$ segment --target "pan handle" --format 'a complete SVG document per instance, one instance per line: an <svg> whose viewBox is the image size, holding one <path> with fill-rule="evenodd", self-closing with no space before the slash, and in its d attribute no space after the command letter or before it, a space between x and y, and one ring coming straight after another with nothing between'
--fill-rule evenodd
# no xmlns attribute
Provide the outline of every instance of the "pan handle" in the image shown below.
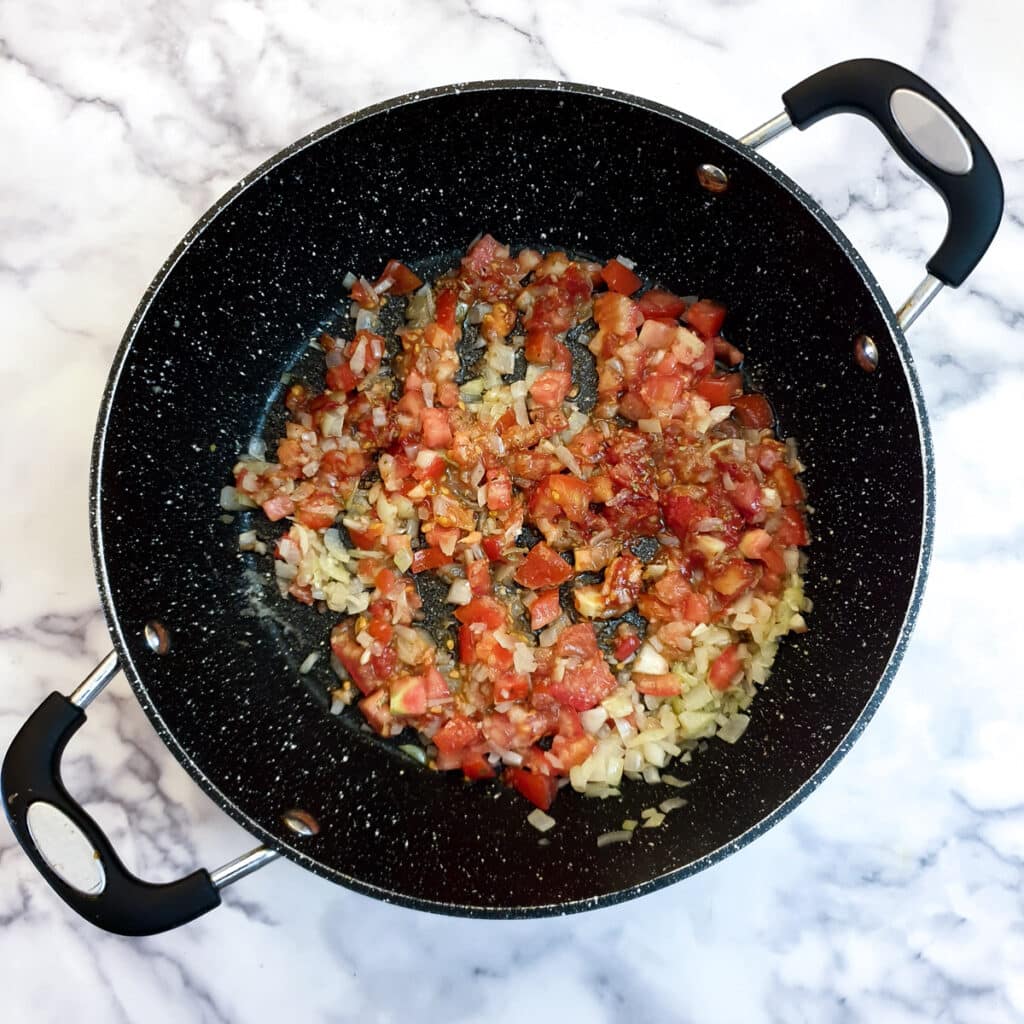
<svg viewBox="0 0 1024 1024"><path fill-rule="evenodd" d="M782 95L785 112L739 140L755 148L793 125L802 130L832 114L850 112L866 117L877 126L900 156L944 198L948 211L947 234L926 266L931 282L926 279L900 312L901 326L907 327L943 284L956 287L964 282L986 251L998 227L1003 211L1003 185L993 157L972 127L944 97L914 73L894 63L876 59L857 59L836 64L808 77Z"/></svg>
<svg viewBox="0 0 1024 1024"><path fill-rule="evenodd" d="M152 935L183 925L220 905L219 889L277 857L276 851L260 848L211 874L202 868L174 882L155 884L139 879L124 866L97 822L70 796L61 779L61 757L68 741L86 721L85 707L118 672L117 656L112 652L68 698L56 692L50 694L19 730L5 756L0 774L0 790L11 828L26 854L57 894L80 915L105 931L130 936Z"/></svg>

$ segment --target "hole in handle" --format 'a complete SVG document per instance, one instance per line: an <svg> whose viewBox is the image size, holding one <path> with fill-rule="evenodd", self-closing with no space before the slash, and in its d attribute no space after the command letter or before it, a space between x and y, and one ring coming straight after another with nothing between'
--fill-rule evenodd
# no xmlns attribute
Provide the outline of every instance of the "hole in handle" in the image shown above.
<svg viewBox="0 0 1024 1024"><path fill-rule="evenodd" d="M890 99L890 110L898 128L913 148L925 159L947 173L958 175L966 175L973 168L973 153L967 140L946 113L930 99L910 89L901 88L894 91Z"/></svg>
<svg viewBox="0 0 1024 1024"><path fill-rule="evenodd" d="M99 895L106 887L105 872L97 851L76 824L60 809L44 801L36 801L30 805L26 813L26 822L32 841L47 864L67 885L87 895Z"/></svg>

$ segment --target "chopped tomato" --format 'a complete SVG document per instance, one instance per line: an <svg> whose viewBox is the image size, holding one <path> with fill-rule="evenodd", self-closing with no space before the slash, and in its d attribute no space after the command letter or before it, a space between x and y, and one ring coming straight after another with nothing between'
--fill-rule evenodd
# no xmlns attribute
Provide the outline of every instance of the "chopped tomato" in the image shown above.
<svg viewBox="0 0 1024 1024"><path fill-rule="evenodd" d="M613 650L613 654L616 660L620 662L625 662L634 655L641 645L641 640L639 634L634 634L623 636L617 640Z"/></svg>
<svg viewBox="0 0 1024 1024"><path fill-rule="evenodd" d="M518 792L537 807L544 811L549 809L557 792L558 784L556 778L518 768L508 768L507 775L509 780Z"/></svg>
<svg viewBox="0 0 1024 1024"><path fill-rule="evenodd" d="M470 584L472 594L476 597L487 595L491 592L492 585L489 564L486 559L477 559L467 563L465 569L466 577Z"/></svg>
<svg viewBox="0 0 1024 1024"><path fill-rule="evenodd" d="M772 536L765 529L754 529L746 532L741 539L739 545L739 550L746 558L761 561L769 571L780 575L785 573L785 563L781 555L772 542Z"/></svg>
<svg viewBox="0 0 1024 1024"><path fill-rule="evenodd" d="M726 315L725 307L710 300L702 299L685 309L684 318L698 333L707 338L713 338L719 334Z"/></svg>
<svg viewBox="0 0 1024 1024"><path fill-rule="evenodd" d="M740 559L736 559L708 570L707 575L712 587L722 596L728 598L735 597L752 586L755 581L757 570L750 563Z"/></svg>
<svg viewBox="0 0 1024 1024"><path fill-rule="evenodd" d="M368 695L358 703L359 709L370 726L380 735L389 736L393 719L390 711L388 694L386 690L380 689Z"/></svg>
<svg viewBox="0 0 1024 1024"><path fill-rule="evenodd" d="M583 763L593 752L597 745L595 738L584 733L570 738L560 734L555 736L551 748L551 753L561 765L562 771L568 773L571 768Z"/></svg>
<svg viewBox="0 0 1024 1024"><path fill-rule="evenodd" d="M742 667L737 645L730 645L724 649L711 664L709 670L709 684L716 690L723 691L728 689L733 679L738 673Z"/></svg>
<svg viewBox="0 0 1024 1024"><path fill-rule="evenodd" d="M658 374L646 377L640 386L639 393L653 413L657 415L660 411L669 409L679 398L683 390L683 382L680 377Z"/></svg>
<svg viewBox="0 0 1024 1024"><path fill-rule="evenodd" d="M450 702L452 698L448 683L436 668L431 666L424 675L424 680L426 697L429 704L437 704Z"/></svg>
<svg viewBox="0 0 1024 1024"><path fill-rule="evenodd" d="M588 482L573 475L563 473L548 475L536 485L530 500L530 511L537 519L554 519L563 514L573 523L585 523L589 512L590 490Z"/></svg>
<svg viewBox="0 0 1024 1024"><path fill-rule="evenodd" d="M633 673L632 678L638 692L648 695L660 697L666 697L679 696L681 678L671 673L665 674L651 674Z"/></svg>
<svg viewBox="0 0 1024 1024"><path fill-rule="evenodd" d="M446 754L454 754L468 747L476 742L479 737L479 726L467 716L455 715L434 734L432 741L439 751Z"/></svg>
<svg viewBox="0 0 1024 1024"><path fill-rule="evenodd" d="M531 629L538 631L557 619L561 611L559 597L557 588L540 592L530 607L530 619Z"/></svg>
<svg viewBox="0 0 1024 1024"><path fill-rule="evenodd" d="M791 507L783 507L780 516L780 522L776 529L774 534L776 542L784 547L793 545L804 546L809 543L809 536L805 520L802 514L798 509Z"/></svg>
<svg viewBox="0 0 1024 1024"><path fill-rule="evenodd" d="M474 633L469 625L464 624L459 627L458 634L459 659L462 664L469 665L476 663L476 649Z"/></svg>
<svg viewBox="0 0 1024 1024"><path fill-rule="evenodd" d="M393 715L411 716L425 714L427 703L426 688L423 678L418 676L401 676L390 681L390 710Z"/></svg>
<svg viewBox="0 0 1024 1024"><path fill-rule="evenodd" d="M558 342L554 335L547 328L530 328L526 335L524 354L527 362L537 365L549 365L554 359Z"/></svg>
<svg viewBox="0 0 1024 1024"><path fill-rule="evenodd" d="M707 400L714 407L732 404L732 400L742 394L742 377L738 374L728 374L719 376L708 377L700 381L696 386L697 393Z"/></svg>
<svg viewBox="0 0 1024 1024"><path fill-rule="evenodd" d="M421 415L423 444L432 449L447 449L452 443L453 438L449 422L449 414L446 409L436 408L423 408Z"/></svg>
<svg viewBox="0 0 1024 1024"><path fill-rule="evenodd" d="M664 497L662 511L665 523L672 532L682 541L686 541L690 530L695 521L705 517L705 510L702 504L686 494L670 493Z"/></svg>
<svg viewBox="0 0 1024 1024"><path fill-rule="evenodd" d="M601 271L601 276L609 290L624 295L630 295L639 289L642 283L640 277L622 263L615 259L608 261Z"/></svg>
<svg viewBox="0 0 1024 1024"><path fill-rule="evenodd" d="M598 647L596 637L592 625L584 622L580 623L563 630L556 643L556 652L559 657L574 657L583 659L598 653Z"/></svg>
<svg viewBox="0 0 1024 1024"><path fill-rule="evenodd" d="M494 597L477 597L468 604L456 609L454 613L456 619L463 624L482 623L487 630L498 629L506 624L507 614L505 606Z"/></svg>
<svg viewBox="0 0 1024 1024"><path fill-rule="evenodd" d="M482 547L488 559L493 562L503 561L503 547L501 539L495 536L491 536L483 539Z"/></svg>
<svg viewBox="0 0 1024 1024"><path fill-rule="evenodd" d="M503 671L511 669L513 665L513 652L502 644L493 633L484 632L476 642L475 656L477 661L494 670Z"/></svg>
<svg viewBox="0 0 1024 1024"><path fill-rule="evenodd" d="M443 527L435 525L426 535L429 546L453 552L461 536L459 528L453 527Z"/></svg>
<svg viewBox="0 0 1024 1024"><path fill-rule="evenodd" d="M453 555L447 555L439 548L427 547L413 552L411 570L415 574L451 564L454 560Z"/></svg>
<svg viewBox="0 0 1024 1024"><path fill-rule="evenodd" d="M376 309L379 305L379 297L371 286L362 279L358 279L353 285L350 291L351 298L363 309Z"/></svg>
<svg viewBox="0 0 1024 1024"><path fill-rule="evenodd" d="M473 750L463 756L461 768L466 778L472 780L490 779L495 777L496 773L494 768L482 752Z"/></svg>
<svg viewBox="0 0 1024 1024"><path fill-rule="evenodd" d="M529 390L529 394L538 405L545 408L554 408L560 406L572 387L571 373L565 371L547 370L534 381Z"/></svg>
<svg viewBox="0 0 1024 1024"><path fill-rule="evenodd" d="M323 492L315 492L304 501L295 515L296 520L304 526L313 530L326 529L333 525L337 516L341 510L333 495Z"/></svg>
<svg viewBox="0 0 1024 1024"><path fill-rule="evenodd" d="M490 511L505 511L512 507L513 500L512 479L507 469L497 468L488 471L485 489L487 506Z"/></svg>
<svg viewBox="0 0 1024 1024"><path fill-rule="evenodd" d="M348 361L343 361L336 366L329 368L326 375L326 384L329 390L336 391L348 392L354 389L358 383L358 379L351 369Z"/></svg>
<svg viewBox="0 0 1024 1024"><path fill-rule="evenodd" d="M580 711L587 710L595 706L615 689L616 681L601 653L596 653L577 667L566 667L562 679L548 683L548 692L560 703Z"/></svg>
<svg viewBox="0 0 1024 1024"><path fill-rule="evenodd" d="M514 579L522 586L532 589L539 589L559 586L572 576L572 571L568 564L545 542L540 542L532 548L524 562L519 566L514 575Z"/></svg>
<svg viewBox="0 0 1024 1024"><path fill-rule="evenodd" d="M661 319L674 320L681 316L686 308L686 303L680 298L668 291L652 288L639 297L639 308L646 319Z"/></svg>
<svg viewBox="0 0 1024 1024"><path fill-rule="evenodd" d="M393 259L388 261L378 280L375 284L375 289L388 280L392 283L386 292L390 295L403 296L415 291L423 285L422 279L403 263Z"/></svg>
<svg viewBox="0 0 1024 1024"><path fill-rule="evenodd" d="M456 327L456 314L457 298L455 292L449 288L442 291L436 296L435 309L436 324L450 334L454 334Z"/></svg>
<svg viewBox="0 0 1024 1024"><path fill-rule="evenodd" d="M528 696L530 687L528 678L524 675L512 672L506 672L498 676L493 685L493 698L495 703L519 700Z"/></svg>
<svg viewBox="0 0 1024 1024"><path fill-rule="evenodd" d="M293 514L295 510L295 505L291 498L286 495L276 495L264 502L261 506L264 513L270 521L277 521Z"/></svg>
<svg viewBox="0 0 1024 1024"><path fill-rule="evenodd" d="M763 395L757 394L735 396L731 401L736 419L745 427L753 429L765 429L771 427L774 421L774 415L770 405Z"/></svg>
<svg viewBox="0 0 1024 1024"><path fill-rule="evenodd" d="M785 464L779 464L772 470L770 477L772 484L777 491L784 506L798 505L803 499L803 489L792 472Z"/></svg>

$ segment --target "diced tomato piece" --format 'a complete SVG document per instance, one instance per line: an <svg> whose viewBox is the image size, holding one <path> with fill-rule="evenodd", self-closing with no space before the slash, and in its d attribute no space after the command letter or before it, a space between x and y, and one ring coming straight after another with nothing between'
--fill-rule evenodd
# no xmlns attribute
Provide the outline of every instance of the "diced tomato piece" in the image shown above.
<svg viewBox="0 0 1024 1024"><path fill-rule="evenodd" d="M358 379L350 367L348 361L344 361L335 366L331 367L327 370L326 379L327 388L332 391L348 392L354 389L358 383Z"/></svg>
<svg viewBox="0 0 1024 1024"><path fill-rule="evenodd" d="M425 571L436 569L454 562L454 556L445 554L440 548L427 547L413 552L411 570L415 574Z"/></svg>
<svg viewBox="0 0 1024 1024"><path fill-rule="evenodd" d="M348 532L354 546L361 550L367 551L375 549L377 541L381 534L381 528L379 524L373 524L368 530L360 530L353 527L348 527Z"/></svg>
<svg viewBox="0 0 1024 1024"><path fill-rule="evenodd" d="M736 419L745 427L753 429L763 429L770 428L774 421L774 414L770 405L765 397L760 394L750 394L746 395L739 395L730 401L733 406Z"/></svg>
<svg viewBox="0 0 1024 1024"><path fill-rule="evenodd" d="M498 676L493 683L493 698L495 703L518 700L526 697L529 693L529 679L524 675L512 672L506 672Z"/></svg>
<svg viewBox="0 0 1024 1024"><path fill-rule="evenodd" d="M439 452L425 448L419 453L412 472L413 477L418 481L439 480L445 473L445 460Z"/></svg>
<svg viewBox="0 0 1024 1024"><path fill-rule="evenodd" d="M659 410L668 410L679 398L683 390L683 381L677 376L669 376L658 374L645 377L639 388L639 394L647 404L651 411L657 414Z"/></svg>
<svg viewBox="0 0 1024 1024"><path fill-rule="evenodd" d="M425 714L427 705L426 688L422 676L401 676L390 681L390 710L393 715L412 716Z"/></svg>
<svg viewBox="0 0 1024 1024"><path fill-rule="evenodd" d="M538 518L549 519L557 519L562 513L573 523L584 523L588 517L591 494L588 482L570 474L561 473L549 475L539 482L532 493L529 506L532 515Z"/></svg>
<svg viewBox="0 0 1024 1024"><path fill-rule="evenodd" d="M772 484L777 491L784 506L798 505L803 499L804 495L802 487L788 466L779 463L772 471L770 477Z"/></svg>
<svg viewBox="0 0 1024 1024"><path fill-rule="evenodd" d="M571 768L583 763L593 752L598 742L592 736L583 734L569 738L561 734L554 737L551 748L551 754L559 760L563 770L567 775Z"/></svg>
<svg viewBox="0 0 1024 1024"><path fill-rule="evenodd" d="M527 362L537 365L549 365L554 359L558 342L554 335L547 329L534 327L527 331L524 354Z"/></svg>
<svg viewBox="0 0 1024 1024"><path fill-rule="evenodd" d="M624 662L634 655L641 645L641 640L638 634L629 634L618 639L613 649L613 655L617 661Z"/></svg>
<svg viewBox="0 0 1024 1024"><path fill-rule="evenodd" d="M686 541L693 522L705 517L705 507L699 502L690 496L676 493L669 493L663 497L662 513L665 523L672 532L682 541Z"/></svg>
<svg viewBox="0 0 1024 1024"><path fill-rule="evenodd" d="M652 319L646 319L639 333L639 341L647 351L665 351L671 349L677 338L678 325L674 322Z"/></svg>
<svg viewBox="0 0 1024 1024"><path fill-rule="evenodd" d="M453 550L461 535L460 530L456 527L442 527L434 525L433 529L426 533L426 537L429 545L436 548Z"/></svg>
<svg viewBox="0 0 1024 1024"><path fill-rule="evenodd" d="M571 374L566 371L547 370L534 381L529 390L529 394L537 405L546 408L554 408L559 407L568 394L572 386Z"/></svg>
<svg viewBox="0 0 1024 1024"><path fill-rule="evenodd" d="M666 697L679 696L681 678L671 673L663 674L653 674L633 673L632 679L638 691L644 694L659 697Z"/></svg>
<svg viewBox="0 0 1024 1024"><path fill-rule="evenodd" d="M436 704L449 702L452 698L448 683L435 666L431 666L424 675L425 691L428 704Z"/></svg>
<svg viewBox="0 0 1024 1024"><path fill-rule="evenodd" d="M358 279L353 285L350 291L350 297L354 301L362 308L367 309L376 309L379 305L379 298L373 288L368 286L362 279Z"/></svg>
<svg viewBox="0 0 1024 1024"><path fill-rule="evenodd" d="M320 461L320 468L321 472L343 478L360 475L370 464L365 452L358 449L336 449L324 453Z"/></svg>
<svg viewBox="0 0 1024 1024"><path fill-rule="evenodd" d="M750 479L737 481L732 489L727 492L732 503L750 523L756 521L762 516L763 508L761 497L761 490L756 480Z"/></svg>
<svg viewBox="0 0 1024 1024"><path fill-rule="evenodd" d="M444 289L437 295L435 303L436 313L435 311L436 324L449 334L454 334L456 327L456 314L457 298L455 292L451 289Z"/></svg>
<svg viewBox="0 0 1024 1024"><path fill-rule="evenodd" d="M468 747L476 742L479 737L479 726L467 716L455 715L434 734L433 743L444 754L454 754Z"/></svg>
<svg viewBox="0 0 1024 1024"><path fill-rule="evenodd" d="M375 678L371 666L361 664L363 649L345 627L336 627L331 633L330 640L332 651L347 674L360 690L367 695L377 690L381 683Z"/></svg>
<svg viewBox="0 0 1024 1024"><path fill-rule="evenodd" d="M572 576L572 569L546 542L540 542L532 548L524 561L515 572L514 579L522 586L532 589L539 589L559 586Z"/></svg>
<svg viewBox="0 0 1024 1024"><path fill-rule="evenodd" d="M776 542L783 547L794 545L803 546L807 545L810 540L805 520L801 512L793 507L783 507L780 522L774 534Z"/></svg>
<svg viewBox="0 0 1024 1024"><path fill-rule="evenodd" d="M332 495L325 492L317 491L304 501L298 509L295 515L297 521L311 530L327 529L333 525L337 516L341 510L340 506Z"/></svg>
<svg viewBox="0 0 1024 1024"><path fill-rule="evenodd" d="M421 413L422 433L423 442L426 447L433 449L446 449L451 445L453 440L448 410L439 408L424 408Z"/></svg>
<svg viewBox="0 0 1024 1024"><path fill-rule="evenodd" d="M489 560L493 562L499 561L503 561L503 545L501 539L495 536L485 537L482 543L483 550Z"/></svg>
<svg viewBox="0 0 1024 1024"><path fill-rule="evenodd" d="M557 619L561 611L558 589L552 589L540 592L530 607L530 615L531 629L538 631Z"/></svg>
<svg viewBox="0 0 1024 1024"><path fill-rule="evenodd" d="M492 586L489 564L486 559L477 559L466 563L465 569L466 577L470 585L472 594L477 597L490 594Z"/></svg>
<svg viewBox="0 0 1024 1024"><path fill-rule="evenodd" d="M465 665L470 665L476 662L475 636L469 625L464 624L459 627L458 634L459 658L460 662Z"/></svg>
<svg viewBox="0 0 1024 1024"><path fill-rule="evenodd" d="M705 378L697 384L696 391L714 407L732 404L733 399L742 394L742 378L740 374L727 374Z"/></svg>
<svg viewBox="0 0 1024 1024"><path fill-rule="evenodd" d="M624 295L630 295L639 289L642 283L641 278L630 269L616 259L608 260L600 273L609 290Z"/></svg>
<svg viewBox="0 0 1024 1024"><path fill-rule="evenodd" d="M706 623L710 621L710 607L707 598L695 591L687 595L683 610L683 614L686 621L697 623Z"/></svg>
<svg viewBox="0 0 1024 1024"><path fill-rule="evenodd" d="M558 789L557 779L536 772L532 772L519 768L509 768L506 773L509 780L517 791L530 802L545 812L550 808Z"/></svg>
<svg viewBox="0 0 1024 1024"><path fill-rule="evenodd" d="M715 359L734 367L742 363L744 358L743 352L722 337L716 337L711 340Z"/></svg>
<svg viewBox="0 0 1024 1024"><path fill-rule="evenodd" d="M358 706L369 725L380 735L389 736L393 719L390 710L388 692L383 689L379 689L358 702Z"/></svg>
<svg viewBox="0 0 1024 1024"><path fill-rule="evenodd" d="M494 670L503 671L511 669L513 665L513 652L502 645L492 632L484 632L476 642L476 660Z"/></svg>
<svg viewBox="0 0 1024 1024"><path fill-rule="evenodd" d="M584 659L598 653L598 645L592 624L584 622L570 627L561 632L555 647L556 653L559 657L573 657Z"/></svg>
<svg viewBox="0 0 1024 1024"><path fill-rule="evenodd" d="M739 544L739 550L746 558L761 561L769 571L780 575L785 573L785 563L781 555L772 542L772 536L765 529L748 530L742 537Z"/></svg>
<svg viewBox="0 0 1024 1024"><path fill-rule="evenodd" d="M422 286L423 282L421 278L407 266L399 261L393 259L389 260L377 281L375 287L388 280L392 282L386 293L390 295L402 296L415 291Z"/></svg>
<svg viewBox="0 0 1024 1024"><path fill-rule="evenodd" d="M461 768L466 778L472 780L490 779L495 777L496 773L494 768L481 751L474 750L465 754L462 759Z"/></svg>
<svg viewBox="0 0 1024 1024"><path fill-rule="evenodd" d="M511 476L506 468L500 467L488 471L486 486L485 484L487 508L491 511L501 511L511 509L513 502L513 492Z"/></svg>
<svg viewBox="0 0 1024 1024"><path fill-rule="evenodd" d="M270 521L278 521L284 517L292 515L295 511L295 505L292 499L286 495L276 495L262 503L261 507L264 513Z"/></svg>
<svg viewBox="0 0 1024 1024"><path fill-rule="evenodd" d="M684 320L698 332L705 337L710 338L719 334L726 315L725 307L710 300L702 299L685 309Z"/></svg>
<svg viewBox="0 0 1024 1024"><path fill-rule="evenodd" d="M508 249L489 234L484 234L474 242L461 262L465 268L479 274L486 270L495 259L508 256Z"/></svg>
<svg viewBox="0 0 1024 1024"><path fill-rule="evenodd" d="M502 603L492 597L477 597L468 604L456 609L454 613L456 619L464 624L482 623L487 630L498 629L506 624L506 608Z"/></svg>
<svg viewBox="0 0 1024 1024"><path fill-rule="evenodd" d="M673 320L682 315L686 308L686 304L682 299L667 291L658 289L651 289L639 297L639 308L646 319L662 319Z"/></svg>
<svg viewBox="0 0 1024 1024"><path fill-rule="evenodd" d="M593 655L577 667L566 666L563 677L560 681L551 681L548 685L548 692L559 702L580 711L587 710L595 706L615 689L616 681L603 657L599 653Z"/></svg>
<svg viewBox="0 0 1024 1024"><path fill-rule="evenodd" d="M724 597L729 598L735 597L753 585L757 574L757 569L745 560L736 559L708 570L708 578L713 588Z"/></svg>
<svg viewBox="0 0 1024 1024"><path fill-rule="evenodd" d="M732 680L742 668L742 664L739 654L737 645L730 645L724 649L712 663L709 669L709 684L716 690L723 691L728 689Z"/></svg>

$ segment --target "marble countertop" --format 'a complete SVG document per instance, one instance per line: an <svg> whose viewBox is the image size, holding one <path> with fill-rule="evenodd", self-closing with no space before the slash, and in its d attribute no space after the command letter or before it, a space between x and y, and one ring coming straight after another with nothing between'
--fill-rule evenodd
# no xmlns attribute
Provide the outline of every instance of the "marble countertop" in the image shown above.
<svg viewBox="0 0 1024 1024"><path fill-rule="evenodd" d="M1024 96L1019 54L1024 8L997 0L781 4L763 0L641 0L588 7L565 0L440 0L343 5L278 0L69 5L0 3L0 305L5 541L0 546L0 749L49 690L69 691L110 647L93 580L86 513L92 426L110 361L137 300L168 252L206 207L249 169L298 136L349 111L408 90L459 80L521 76L581 80L649 96L740 135L780 110L780 92L816 68L853 56L885 56L917 70L953 99L989 144L1005 176L1008 213L991 252L961 291L941 295L913 330L911 339L935 434L939 510L933 570L917 629L893 688L861 740L822 788L768 834L708 872L629 904L564 919L506 922L461 921L394 908L345 891L282 861L230 889L222 909L175 933L135 942L103 934L75 917L46 887L0 823L0 1016L9 1021L251 1022L256 1020L509 1022L526 1020L1007 1022L1024 1020L1024 783L1016 595L1024 569L1024 479L1011 441L1023 403L1024 140L1018 127ZM162 745L122 679L97 702L65 759L69 786L94 812L129 865L156 881L222 862L254 844L196 787ZM817 196L866 257L895 305L913 288L944 228L942 202L912 177L865 122L845 117L774 142L765 152Z"/></svg>

